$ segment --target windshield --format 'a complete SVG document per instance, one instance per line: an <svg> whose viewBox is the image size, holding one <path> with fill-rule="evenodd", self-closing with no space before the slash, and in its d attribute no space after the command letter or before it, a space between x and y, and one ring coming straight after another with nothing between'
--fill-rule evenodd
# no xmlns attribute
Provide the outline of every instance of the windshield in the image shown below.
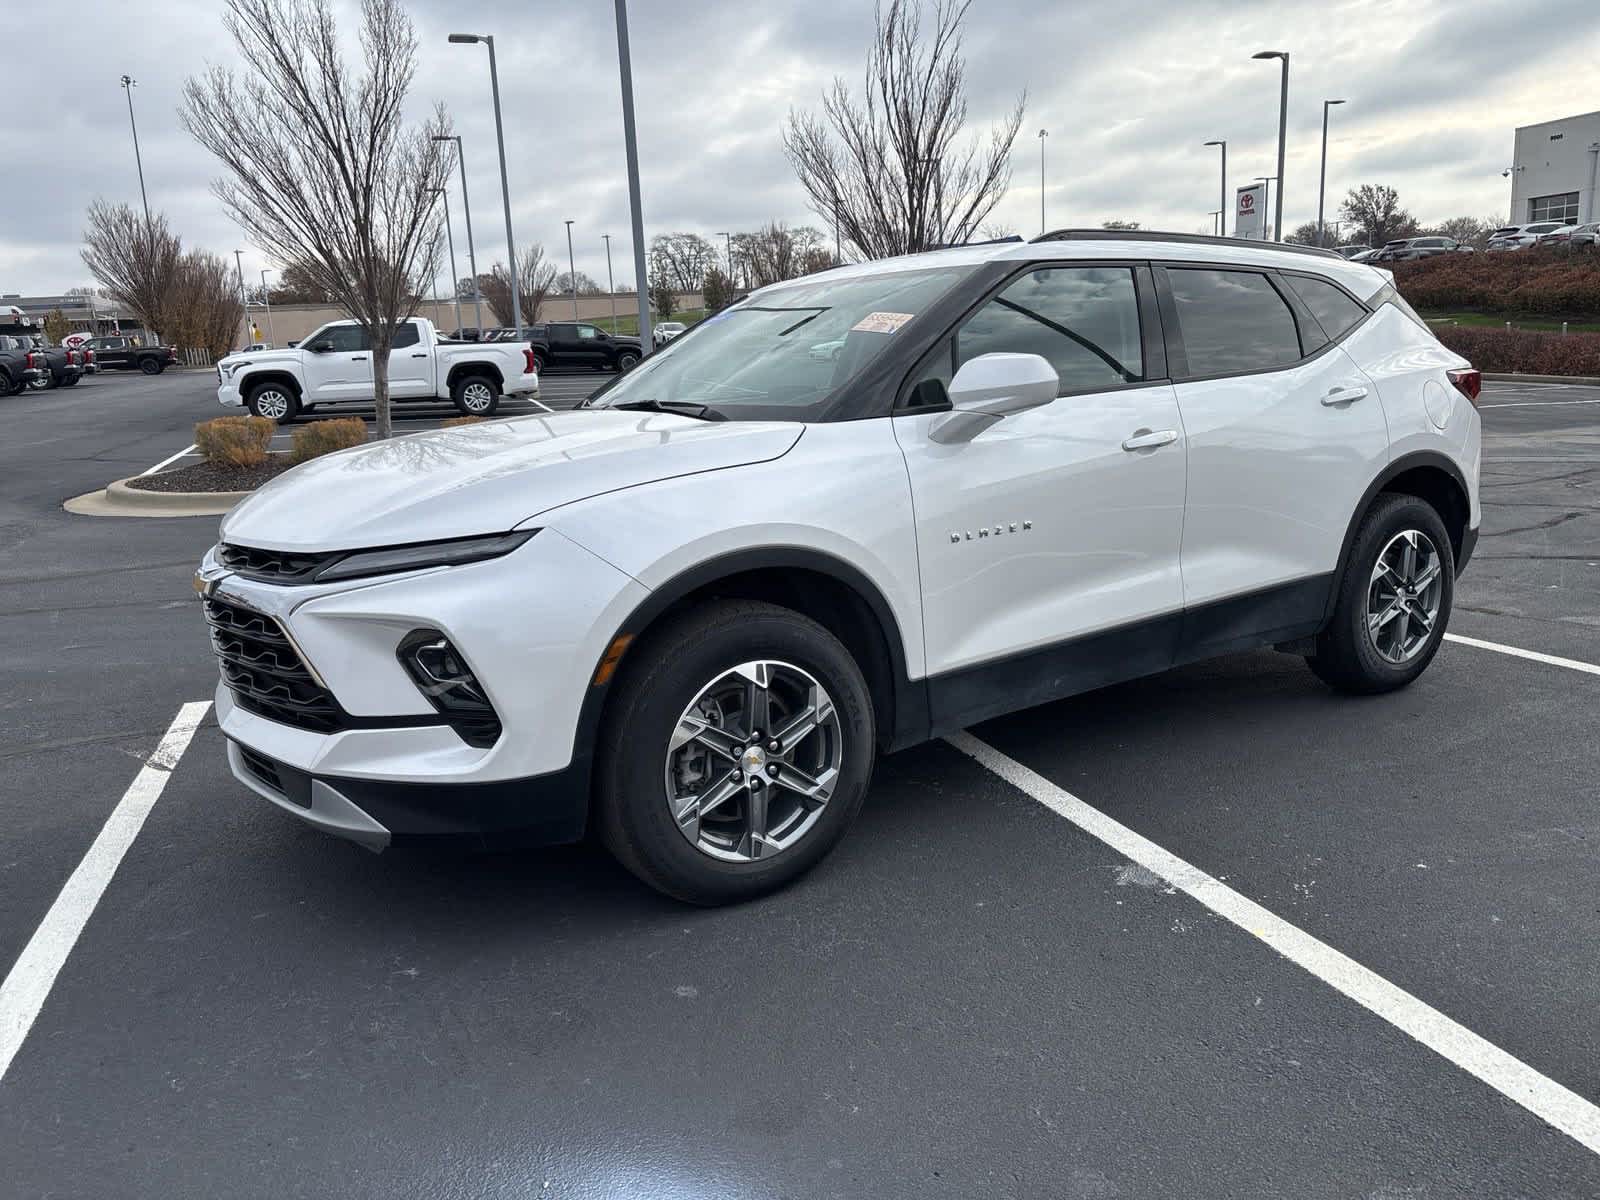
<svg viewBox="0 0 1600 1200"><path fill-rule="evenodd" d="M590 402L595 408L635 404L692 405L734 419L808 419L830 394L852 379L890 345L899 331L975 268L964 266L800 282L761 294L709 318L650 357Z"/></svg>

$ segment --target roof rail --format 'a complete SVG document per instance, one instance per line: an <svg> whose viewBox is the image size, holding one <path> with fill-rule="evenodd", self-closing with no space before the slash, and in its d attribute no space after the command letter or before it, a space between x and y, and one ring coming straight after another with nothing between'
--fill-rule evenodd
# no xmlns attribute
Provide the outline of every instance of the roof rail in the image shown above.
<svg viewBox="0 0 1600 1200"><path fill-rule="evenodd" d="M1092 229L1061 229L1048 232L1030 240L1034 243L1056 241L1147 241L1169 243L1262 248L1325 257L1342 258L1336 252L1330 249L1286 243L1223 237L1210 235L1138 230L1112 230L1096 228Z"/></svg>

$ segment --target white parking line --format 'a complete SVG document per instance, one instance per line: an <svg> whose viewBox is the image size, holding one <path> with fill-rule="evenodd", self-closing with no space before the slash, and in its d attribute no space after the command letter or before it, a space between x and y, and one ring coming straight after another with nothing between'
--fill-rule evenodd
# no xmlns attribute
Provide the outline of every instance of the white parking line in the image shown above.
<svg viewBox="0 0 1600 1200"><path fill-rule="evenodd" d="M1516 407L1581 405L1600 404L1600 399L1578 399L1576 400L1548 400L1507 402L1480 404L1476 407L1481 409Z"/></svg>
<svg viewBox="0 0 1600 1200"><path fill-rule="evenodd" d="M1600 665L1593 664L1470 637L1446 633L1444 640L1564 668L1594 675L1600 675Z"/></svg>
<svg viewBox="0 0 1600 1200"><path fill-rule="evenodd" d="M1294 963L1594 1152L1600 1155L1600 1107L1544 1075L1367 968L1271 912L968 733L952 734L946 741L1001 778L1127 858L1168 881L1219 916L1262 941Z"/></svg>
<svg viewBox="0 0 1600 1200"><path fill-rule="evenodd" d="M184 703L163 737L103 825L97 837L62 889L0 987L0 1081L5 1076L50 992L57 977L106 888L153 807L210 706L210 701Z"/></svg>
<svg viewBox="0 0 1600 1200"><path fill-rule="evenodd" d="M196 444L191 444L183 450L169 457L140 473L141 477L156 473L169 464L197 450Z"/></svg>

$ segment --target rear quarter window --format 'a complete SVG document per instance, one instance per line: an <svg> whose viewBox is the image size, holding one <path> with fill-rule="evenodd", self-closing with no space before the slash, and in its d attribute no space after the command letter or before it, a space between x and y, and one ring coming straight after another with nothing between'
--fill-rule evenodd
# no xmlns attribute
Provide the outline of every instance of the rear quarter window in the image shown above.
<svg viewBox="0 0 1600 1200"><path fill-rule="evenodd" d="M1336 340L1366 316L1367 309L1334 284L1322 279L1291 275L1284 277L1316 319L1329 339Z"/></svg>

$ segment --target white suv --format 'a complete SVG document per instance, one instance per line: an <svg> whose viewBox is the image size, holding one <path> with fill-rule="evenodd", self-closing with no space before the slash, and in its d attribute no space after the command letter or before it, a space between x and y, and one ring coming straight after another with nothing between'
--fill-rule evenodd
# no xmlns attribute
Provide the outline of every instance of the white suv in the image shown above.
<svg viewBox="0 0 1600 1200"><path fill-rule="evenodd" d="M377 848L414 835L569 842L592 830L642 879L684 900L715 904L767 891L814 865L840 839L862 803L876 755L1026 706L1223 653L1270 645L1300 655L1336 689L1373 693L1411 683L1435 655L1479 524L1478 372L1440 344L1393 291L1387 274L1323 251L1183 236L1092 232L958 249L843 268L761 289L611 383L582 409L414 435L317 459L277 478L229 513L197 579L223 672L215 703L235 775L300 820Z"/></svg>

